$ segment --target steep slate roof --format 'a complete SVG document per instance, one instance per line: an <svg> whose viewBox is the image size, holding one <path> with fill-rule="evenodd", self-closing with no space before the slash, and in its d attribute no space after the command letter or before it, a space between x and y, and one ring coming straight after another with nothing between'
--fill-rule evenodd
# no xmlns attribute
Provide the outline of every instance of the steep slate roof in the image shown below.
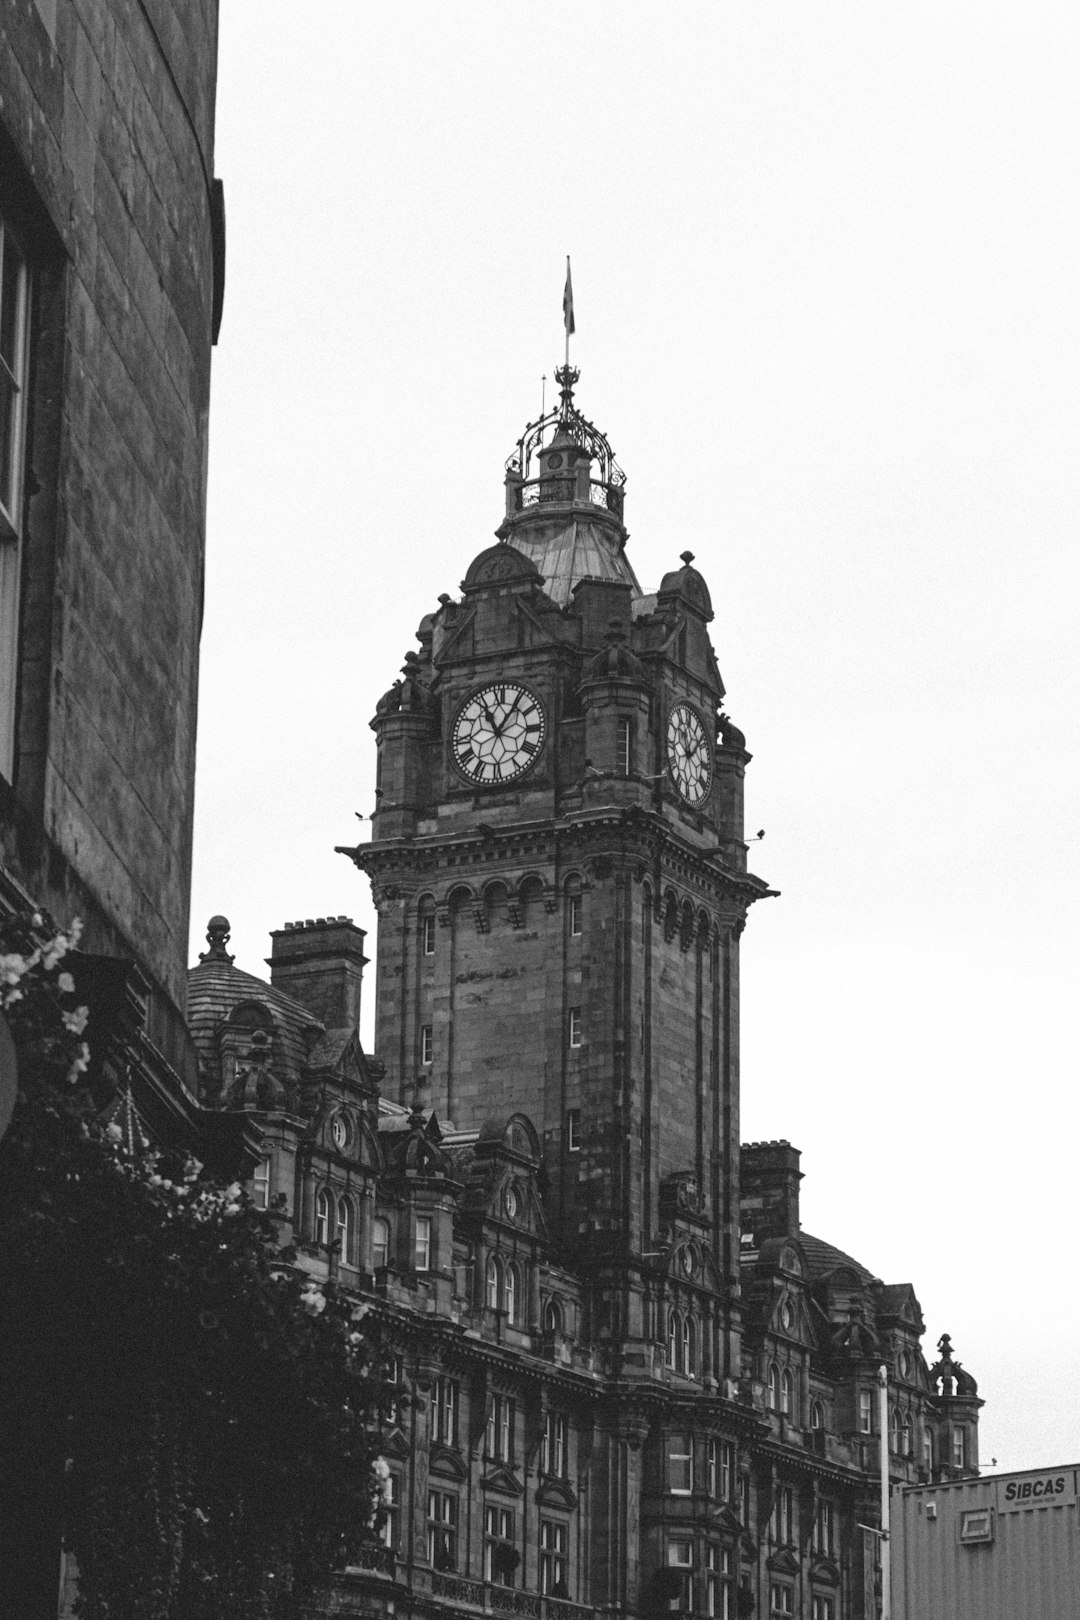
<svg viewBox="0 0 1080 1620"><path fill-rule="evenodd" d="M298 1001L260 979L235 967L231 962L215 957L200 961L190 972L188 980L188 1023L199 1055L200 1071L219 1082L217 1035L221 1026L240 1003L250 1001L261 1003L272 1013L275 1024L273 1069L298 1075L308 1061L312 1032L325 1035L322 1026L312 1013Z"/></svg>
<svg viewBox="0 0 1080 1620"><path fill-rule="evenodd" d="M544 592L562 607L569 603L574 587L585 578L614 580L631 585L635 599L642 595L641 588L624 551L619 546L610 528L605 524L574 517L561 529L538 528L534 531L523 527L514 531L512 542L514 548L530 558L544 576Z"/></svg>

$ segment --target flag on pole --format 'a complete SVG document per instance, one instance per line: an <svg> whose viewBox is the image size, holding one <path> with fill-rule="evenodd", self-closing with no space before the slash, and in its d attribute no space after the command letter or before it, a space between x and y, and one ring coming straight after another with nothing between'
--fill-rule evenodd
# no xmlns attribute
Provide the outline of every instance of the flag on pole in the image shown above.
<svg viewBox="0 0 1080 1620"><path fill-rule="evenodd" d="M563 303L564 325L567 336L575 332L575 327L572 284L571 279L570 260L568 255L566 279L563 297Z"/></svg>

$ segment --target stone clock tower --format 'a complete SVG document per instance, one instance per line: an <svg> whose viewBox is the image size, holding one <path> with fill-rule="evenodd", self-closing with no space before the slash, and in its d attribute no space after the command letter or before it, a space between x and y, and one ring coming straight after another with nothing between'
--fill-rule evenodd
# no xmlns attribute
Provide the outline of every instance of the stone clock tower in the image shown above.
<svg viewBox="0 0 1080 1620"><path fill-rule="evenodd" d="M742 803L745 739L721 711L724 689L709 633L713 610L705 581L687 551L653 596L643 594L625 553L624 478L606 438L579 412L573 397L578 371L561 369L561 406L528 427L506 467L506 515L493 544L471 561L457 600L445 594L417 630L420 646L377 707L378 795L371 842L347 852L371 878L379 914L376 1046L397 1101L420 1104L461 1131L519 1112L532 1122L543 1145L553 1235L579 1260L626 1275L678 1210L710 1253L721 1295L736 1293L738 1202L738 948L748 906L770 891L746 869ZM639 1336L635 1303L610 1299L614 1332ZM735 1347L718 1343L717 1352L731 1372Z"/></svg>

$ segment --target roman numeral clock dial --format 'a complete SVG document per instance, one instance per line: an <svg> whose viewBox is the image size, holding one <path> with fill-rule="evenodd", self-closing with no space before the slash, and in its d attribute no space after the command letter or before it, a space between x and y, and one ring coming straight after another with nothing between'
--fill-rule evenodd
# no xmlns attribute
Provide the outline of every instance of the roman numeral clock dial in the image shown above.
<svg viewBox="0 0 1080 1620"><path fill-rule="evenodd" d="M669 715L667 730L667 748L669 769L674 784L681 797L692 806L700 805L709 793L712 773L712 753L706 728L698 712L684 703L673 705Z"/></svg>
<svg viewBox="0 0 1080 1620"><path fill-rule="evenodd" d="M454 723L451 747L455 766L468 780L479 786L494 786L514 780L528 770L541 751L545 734L545 716L540 700L530 691L517 683L499 682L487 686L471 695L462 706Z"/></svg>

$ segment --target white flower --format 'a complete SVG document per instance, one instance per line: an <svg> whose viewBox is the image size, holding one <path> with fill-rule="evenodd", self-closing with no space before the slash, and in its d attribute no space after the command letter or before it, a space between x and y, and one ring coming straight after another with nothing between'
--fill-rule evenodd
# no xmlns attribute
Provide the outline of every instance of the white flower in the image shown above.
<svg viewBox="0 0 1080 1620"><path fill-rule="evenodd" d="M183 1174L185 1182L192 1182L198 1179L203 1167L202 1163L192 1156L189 1156L185 1162Z"/></svg>
<svg viewBox="0 0 1080 1620"><path fill-rule="evenodd" d="M115 1121L106 1126L105 1135L108 1140L115 1143L121 1142L123 1138L123 1133L121 1127Z"/></svg>
<svg viewBox="0 0 1080 1620"><path fill-rule="evenodd" d="M84 1005L72 1011L62 1013L62 1019L65 1027L70 1033L81 1035L85 1030L89 1017L89 1009Z"/></svg>
<svg viewBox="0 0 1080 1620"><path fill-rule="evenodd" d="M376 1457L373 1463L373 1472L375 1477L380 1483L384 1482L391 1477L391 1472L387 1460L381 1455Z"/></svg>
<svg viewBox="0 0 1080 1620"><path fill-rule="evenodd" d="M42 964L47 971L51 971L67 952L69 947L67 938L63 934L59 934L44 947L41 956Z"/></svg>
<svg viewBox="0 0 1080 1620"><path fill-rule="evenodd" d="M24 999L24 993L21 989L16 988L5 991L2 1004L6 1007L12 1005L20 1000Z"/></svg>
<svg viewBox="0 0 1080 1620"><path fill-rule="evenodd" d="M234 1201L239 1199L242 1192L242 1188L239 1182L233 1182L225 1190L225 1198L230 1201Z"/></svg>
<svg viewBox="0 0 1080 1620"><path fill-rule="evenodd" d="M37 961L37 952L30 957L24 957L18 953L13 953L0 955L0 983L16 986L21 978Z"/></svg>
<svg viewBox="0 0 1080 1620"><path fill-rule="evenodd" d="M362 1320L370 1312L370 1305L364 1302L360 1302L352 1309L350 1318L353 1322Z"/></svg>
<svg viewBox="0 0 1080 1620"><path fill-rule="evenodd" d="M87 1045L84 1041L80 1046L79 1052L68 1070L67 1079L69 1083L74 1083L80 1074L88 1070L90 1059L90 1053Z"/></svg>
<svg viewBox="0 0 1080 1620"><path fill-rule="evenodd" d="M327 1302L325 1297L316 1285L311 1284L300 1294L299 1301L300 1307L307 1314L314 1316L320 1315L326 1307Z"/></svg>
<svg viewBox="0 0 1080 1620"><path fill-rule="evenodd" d="M65 971L58 975L57 986L60 992L66 994L73 994L75 991L75 980L69 972Z"/></svg>

